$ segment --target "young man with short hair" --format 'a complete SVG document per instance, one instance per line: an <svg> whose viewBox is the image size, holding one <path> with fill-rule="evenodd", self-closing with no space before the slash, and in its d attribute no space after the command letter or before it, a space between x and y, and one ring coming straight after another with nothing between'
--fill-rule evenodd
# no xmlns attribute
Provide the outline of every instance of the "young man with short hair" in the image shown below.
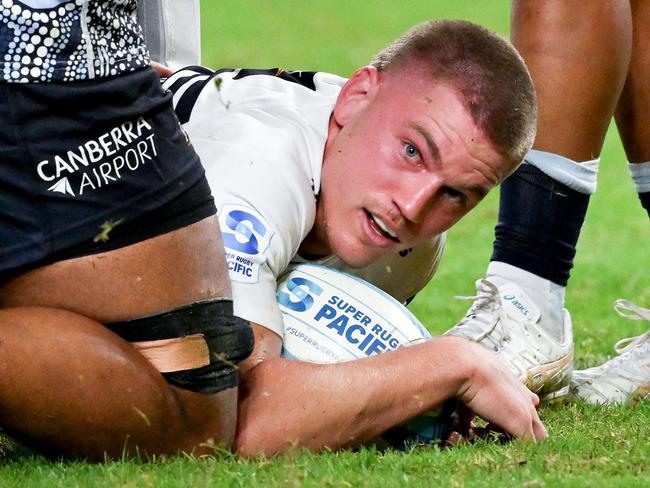
<svg viewBox="0 0 650 488"><path fill-rule="evenodd" d="M397 270L421 251L430 258L440 252L439 236L467 213L495 186L516 168L534 139L536 114L535 95L527 70L515 50L504 40L475 25L459 21L434 21L417 26L378 54L372 64L355 71L348 80L324 73L241 70L182 69L164 83L174 94L176 111L206 168L217 206L232 282L236 314L252 322L257 344L251 356L241 364L242 390L235 447L241 455L274 454L295 445L315 449L356 445L455 396L473 411L519 437L540 441L547 435L535 409L537 399L491 353L463 339L447 337L349 363L320 365L281 358L283 323L275 298L277 279L293 259L345 264L349 268L360 268L364 278L391 283L386 268ZM434 260L430 259L421 276L430 277ZM418 290L416 286L397 299L405 300Z"/></svg>

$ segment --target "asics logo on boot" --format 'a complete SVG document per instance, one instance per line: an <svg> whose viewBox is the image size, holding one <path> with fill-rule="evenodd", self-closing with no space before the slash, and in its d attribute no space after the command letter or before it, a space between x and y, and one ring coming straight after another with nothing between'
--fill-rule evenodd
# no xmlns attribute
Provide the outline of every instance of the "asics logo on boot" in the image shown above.
<svg viewBox="0 0 650 488"><path fill-rule="evenodd" d="M504 301L508 301L519 311L526 317L528 317L529 313L530 313L527 307L516 298L516 296L509 294L507 294L502 297Z"/></svg>

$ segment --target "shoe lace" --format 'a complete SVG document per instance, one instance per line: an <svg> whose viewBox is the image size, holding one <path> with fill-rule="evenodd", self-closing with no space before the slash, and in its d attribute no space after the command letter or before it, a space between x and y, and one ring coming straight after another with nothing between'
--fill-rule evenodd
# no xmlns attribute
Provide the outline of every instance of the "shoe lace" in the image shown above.
<svg viewBox="0 0 650 488"><path fill-rule="evenodd" d="M473 296L455 296L454 298L461 300L471 300L474 302L463 319L455 327L463 327L469 329L468 332L473 332L472 336L472 340L479 342L490 335L494 331L498 329L497 340L499 343L505 340L511 340L507 331L498 325L503 323L505 318L500 299L498 288L488 280L480 279L475 282L477 294Z"/></svg>
<svg viewBox="0 0 650 488"><path fill-rule="evenodd" d="M641 335L622 339L616 342L614 348L618 356L609 361L609 368L616 367L623 362L629 362L630 354L634 357L647 357L647 352L645 348L639 347L647 343L650 346L650 329ZM619 299L614 304L615 311L621 316L633 320L646 320L650 321L650 309L642 308L627 300ZM635 365L631 361L630 365ZM621 357L625 354L626 357Z"/></svg>
<svg viewBox="0 0 650 488"><path fill-rule="evenodd" d="M636 337L625 338L618 341L614 346L615 351L620 355L645 342L650 341L650 330Z"/></svg>
<svg viewBox="0 0 650 488"><path fill-rule="evenodd" d="M650 330L639 336L621 339L615 344L614 348L618 355L600 366L577 372L577 376L582 377L582 384L599 396L604 403L608 403L613 398L612 391L616 391L626 399L629 395L633 393L640 384L644 384L648 381L650 370L648 360L650 356ZM615 311L623 317L635 320L650 320L650 310L638 306L624 299L618 299L614 305Z"/></svg>
<svg viewBox="0 0 650 488"><path fill-rule="evenodd" d="M650 309L642 308L627 300L623 299L619 299L615 302L614 307L615 311L621 316L633 320L646 320L650 321Z"/></svg>
<svg viewBox="0 0 650 488"><path fill-rule="evenodd" d="M619 299L615 302L614 307L615 311L621 316L633 320L646 320L650 321L650 309L642 308L627 300ZM645 342L650 341L650 330L645 333L635 337L625 338L618 341L614 347L615 351L620 355Z"/></svg>

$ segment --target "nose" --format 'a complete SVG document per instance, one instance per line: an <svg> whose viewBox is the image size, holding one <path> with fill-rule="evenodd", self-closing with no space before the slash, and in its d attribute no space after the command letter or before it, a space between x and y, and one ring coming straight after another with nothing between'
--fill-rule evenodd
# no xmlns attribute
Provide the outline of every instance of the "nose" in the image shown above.
<svg viewBox="0 0 650 488"><path fill-rule="evenodd" d="M401 190L400 200L396 202L400 208L402 215L411 222L416 223L421 223L427 216L433 204L435 196L441 185L439 178L431 175L416 174L404 180Z"/></svg>

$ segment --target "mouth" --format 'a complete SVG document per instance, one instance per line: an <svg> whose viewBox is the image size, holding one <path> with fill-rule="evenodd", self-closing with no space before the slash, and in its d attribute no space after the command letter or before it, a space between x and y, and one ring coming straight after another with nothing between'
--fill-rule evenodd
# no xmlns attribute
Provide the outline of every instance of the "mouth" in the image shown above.
<svg viewBox="0 0 650 488"><path fill-rule="evenodd" d="M400 242L398 237L396 233L388 227L386 223L379 217L375 215L367 210L364 210L370 222L370 228L378 235L383 238L391 240L395 242Z"/></svg>

